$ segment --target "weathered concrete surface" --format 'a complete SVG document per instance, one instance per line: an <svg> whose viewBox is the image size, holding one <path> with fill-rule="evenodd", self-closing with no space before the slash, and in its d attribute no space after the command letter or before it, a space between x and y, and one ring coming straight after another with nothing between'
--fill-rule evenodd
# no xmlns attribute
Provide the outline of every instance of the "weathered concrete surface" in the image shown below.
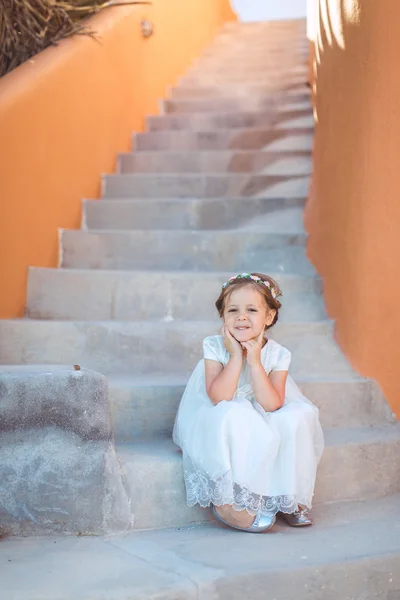
<svg viewBox="0 0 400 600"><path fill-rule="evenodd" d="M112 434L108 396L108 385L106 377L86 369L75 370L73 366L55 366L49 365L11 366L0 366L0 431L34 428L52 425L71 431L85 440L111 440Z"/></svg>
<svg viewBox="0 0 400 600"><path fill-rule="evenodd" d="M186 384L187 377L171 376L158 377L154 375L141 377L115 375L109 378L109 394L112 412L115 438L117 442L124 442L155 439L172 435L173 426L178 406ZM337 381L321 378L296 380L305 395L318 406L322 428L344 427L351 428L376 425L392 422L394 418L385 400L373 381L355 377Z"/></svg>
<svg viewBox="0 0 400 600"><path fill-rule="evenodd" d="M245 227L251 219L259 220L262 215L273 232L281 232L288 231L280 228L282 217L287 220L286 213L287 209L293 208L292 217L291 230L297 232L303 227L295 218L296 213L302 215L302 209L305 203L305 198L290 198L286 199L258 198L251 199L238 198L214 200L206 199L190 200L180 199L104 200L88 200L83 203L83 226L88 229L115 229L122 230L137 229L150 230L154 229L191 230L217 230L231 228Z"/></svg>
<svg viewBox="0 0 400 600"><path fill-rule="evenodd" d="M123 484L121 469L116 456L112 435L107 379L103 375L83 369L75 371L73 367L46 366L4 367L0 368L0 527L11 534L53 533L57 532L76 533L97 533L126 530L131 524L132 518L129 499Z"/></svg>
<svg viewBox="0 0 400 600"><path fill-rule="evenodd" d="M206 336L220 333L220 324L216 321L185 321L159 322L154 327L154 321L134 322L130 321L75 322L71 321L33 321L28 320L0 321L0 363L13 364L20 362L34 364L40 361L50 364L55 360L62 364L78 362L86 367L110 374L114 373L158 376L166 373L184 375L190 373L202 355L202 341ZM327 321L317 322L279 323L271 330L271 338L289 348L292 353L291 371L294 378L313 377L347 378L355 374L333 339L331 323ZM303 342L307 335L307 343Z"/></svg>
<svg viewBox="0 0 400 600"><path fill-rule="evenodd" d="M400 496L368 502L335 503L314 510L315 526L301 531L290 528L279 520L270 532L260 535L247 535L216 524L202 528L141 533L109 538L59 538L20 540L16 538L3 541L0 545L1 583L2 595L6 600L167 600L310 600L374 600L397 600L400 596Z"/></svg>
<svg viewBox="0 0 400 600"><path fill-rule="evenodd" d="M111 271L88 269L62 269L34 268L29 271L26 314L31 318L37 319L97 321L110 319L131 321L156 320L211 320L218 317L214 304L224 281L236 273L230 272L209 273L175 272L162 271L154 272L151 277L147 272L135 271ZM281 322L301 319L314 320L322 319L325 313L320 291L320 283L318 279L310 277L287 276L278 274L279 283L284 295L284 305L279 318Z"/></svg>
<svg viewBox="0 0 400 600"><path fill-rule="evenodd" d="M371 499L387 495L400 493L399 463L398 458L400 454L400 424L387 424L380 426L352 428L336 428L324 431L326 446L318 472L314 500L314 505L339 501ZM172 527L183 527L213 519L211 512L195 506L189 509L186 505L186 497L183 475L181 454L170 440L152 439L139 442L117 445L118 455L124 468L135 515L135 530Z"/></svg>

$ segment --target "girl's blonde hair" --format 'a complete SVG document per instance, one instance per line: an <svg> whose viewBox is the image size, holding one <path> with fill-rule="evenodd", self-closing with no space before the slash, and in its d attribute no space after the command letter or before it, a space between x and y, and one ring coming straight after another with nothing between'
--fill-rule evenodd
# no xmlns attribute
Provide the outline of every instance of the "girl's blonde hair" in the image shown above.
<svg viewBox="0 0 400 600"><path fill-rule="evenodd" d="M278 299L282 293L276 281L267 275L260 273L252 272L254 273L244 273L233 277L225 283L219 296L215 303L217 309L220 317L222 318L224 313L226 303L233 291L242 287L250 285L254 287L264 298L268 307L272 310L275 310L275 317L268 329L274 325L278 320L281 303Z"/></svg>

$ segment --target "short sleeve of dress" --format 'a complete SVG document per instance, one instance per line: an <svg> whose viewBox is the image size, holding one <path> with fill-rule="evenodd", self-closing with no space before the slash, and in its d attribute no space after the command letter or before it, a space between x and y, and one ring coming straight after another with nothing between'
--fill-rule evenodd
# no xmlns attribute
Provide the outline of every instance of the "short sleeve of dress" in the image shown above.
<svg viewBox="0 0 400 600"><path fill-rule="evenodd" d="M203 344L203 355L205 359L213 360L221 363L225 365L225 348L224 348L221 336L211 336L204 339Z"/></svg>
<svg viewBox="0 0 400 600"><path fill-rule="evenodd" d="M276 357L276 361L273 367L273 371L288 371L291 360L291 352L283 346L280 346Z"/></svg>

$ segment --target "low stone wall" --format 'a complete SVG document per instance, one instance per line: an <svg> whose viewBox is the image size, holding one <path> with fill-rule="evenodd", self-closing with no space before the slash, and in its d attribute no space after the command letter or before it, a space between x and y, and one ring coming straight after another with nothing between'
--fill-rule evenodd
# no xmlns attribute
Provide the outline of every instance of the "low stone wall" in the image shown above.
<svg viewBox="0 0 400 600"><path fill-rule="evenodd" d="M89 370L62 366L2 366L0 370L0 529L8 533L20 535L58 533L92 534L127 530L132 522L130 503L123 481L113 442L107 380L103 375Z"/></svg>

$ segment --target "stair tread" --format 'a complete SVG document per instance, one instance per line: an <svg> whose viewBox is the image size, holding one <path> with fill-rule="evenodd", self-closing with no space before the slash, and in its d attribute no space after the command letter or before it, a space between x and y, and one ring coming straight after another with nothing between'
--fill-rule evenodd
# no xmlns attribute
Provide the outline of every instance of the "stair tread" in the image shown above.
<svg viewBox="0 0 400 600"><path fill-rule="evenodd" d="M305 125L286 127L284 128L280 127L279 123L274 123L269 126L254 126L231 128L233 127L224 127L204 129L192 129L156 130L158 131L147 130L142 132L134 133L134 139L138 136L162 136L169 137L178 135L182 136L192 136L194 137L199 135L210 136L214 136L217 134L229 134L233 136L239 136L245 132L258 133L269 133L279 131L277 132L285 133L293 129L296 134L300 134L313 136L314 130L314 126L303 126ZM229 148L221 150L224 151L229 150ZM209 114L216 114L214 113L206 113Z"/></svg>
<svg viewBox="0 0 400 600"><path fill-rule="evenodd" d="M120 327L127 328L143 329L145 332L147 328L157 326L157 328L174 329L178 326L180 329L185 328L186 330L196 332L200 327L209 328L211 332L215 331L218 320L199 320L197 321L184 319L179 321L165 321L156 323L152 320L133 321L103 320L93 320L90 324L97 325L109 326L116 329ZM45 327L44 323L50 324L57 324L67 327L71 324L80 325L86 327L90 326L87 321L78 319L71 321L60 320L56 319L49 322L38 319L23 317L25 318L0 319L0 323L32 323L38 324ZM333 333L334 322L328 319L313 321L312 326L316 334L323 333ZM310 327L310 323L300 321L295 323L291 323L290 327L295 332L296 327ZM279 328L279 330L287 328L285 324L279 323L274 327L274 331ZM306 335L310 336L309 328Z"/></svg>
<svg viewBox="0 0 400 600"><path fill-rule="evenodd" d="M164 375L157 374L151 375L140 375L112 372L107 375L110 386L133 387L164 387L169 386L173 387L186 385L189 376L176 374ZM298 383L324 383L328 384L333 383L353 383L368 382L369 380L356 373L352 375L346 374L338 377L326 375L318 376L320 375L310 376L300 375L295 378Z"/></svg>
<svg viewBox="0 0 400 600"><path fill-rule="evenodd" d="M309 111L312 115L312 103L310 101L302 103L302 105L298 107L289 108L285 106L284 109L276 110L280 107L273 107L273 109L256 110L252 109L247 110L245 109L236 111L229 109L224 112L220 110L216 110L215 112L209 112L208 115L224 117L243 115L254 115L254 116L262 114L274 116L276 119L283 118L286 113L291 113ZM174 117L173 113L172 115L148 115L148 119L152 121L160 121L166 118ZM182 117L188 120L192 118L202 119L204 117L204 113L195 111L186 117Z"/></svg>
<svg viewBox="0 0 400 600"><path fill-rule="evenodd" d="M268 175L256 172L252 173L234 172L218 172L216 173L161 173L156 175L159 180L169 180L173 179L186 180L203 180L208 178L225 179L227 178L243 180L251 178L256 180L257 178L280 182L296 179L309 179L309 174L291 175ZM112 173L102 176L107 179L125 179L123 180L130 179L135 180L142 179L147 180L155 177L155 174L143 173ZM163 150L159 152L164 152Z"/></svg>
<svg viewBox="0 0 400 600"><path fill-rule="evenodd" d="M269 598L296 598L306 600L312 590L315 597L328 598L325 592L335 583L335 597L359 597L358 592L376 584L380 594L389 589L395 594L400 588L400 494L375 500L334 503L316 507L313 512L315 525L299 532L278 520L272 531L263 535L243 535L214 522L200 527L130 533L108 537L4 539L0 547L0 561L8 566L2 574L3 595L18 600L65 600L87 598L89 589L91 600L147 598L169 600L194 600L200 596L204 599L214 597L217 589L219 597L236 599L255 596L262 589L268 589ZM378 572L382 580L379 585Z"/></svg>
<svg viewBox="0 0 400 600"><path fill-rule="evenodd" d="M28 269L33 272L41 272L46 273L50 272L57 273L61 273L66 272L76 274L88 274L99 277L109 274L118 277L130 278L136 275L142 275L144 271L135 269L131 270L121 270L99 269L95 270L87 268L71 268L65 267L61 269L56 267L38 267L32 266ZM151 277L174 277L179 276L190 278L197 277L195 278L209 279L218 278L224 281L236 273L232 271L217 271L197 272L181 270L173 270L167 269L165 270L152 270ZM315 282L317 285L321 279L316 275L307 275L284 273L271 273L271 277L284 281L288 281ZM298 292L289 292L293 294Z"/></svg>
<svg viewBox="0 0 400 600"><path fill-rule="evenodd" d="M142 235L151 234L156 234L160 233L164 236L168 235L174 238L178 235L185 235L200 236L202 235L215 236L217 231L219 236L224 234L233 235L239 231L245 230L246 226L241 226L237 228L209 229L166 229L158 228L146 230L142 228L116 229L97 229L91 228L87 230L75 229L68 229L60 228L60 232L74 232L77 234L89 235L104 234L117 234L123 236L139 233ZM265 229L254 231L253 227L251 229L255 234L266 235L270 240L272 236L294 236L299 237L299 245L304 245L307 236L303 228L296 231L290 232L284 230L271 232Z"/></svg>
<svg viewBox="0 0 400 600"><path fill-rule="evenodd" d="M172 154L182 155L180 154L205 154L209 155L238 153L242 154L251 155L257 153L274 156L278 158L288 155L312 157L312 151L299 149L287 150L283 149L271 150L267 148L254 149L238 148L214 149L204 150L206 149L188 149L183 150L167 148L162 152L169 155ZM128 156L133 154L147 156L145 155L159 154L159 151L155 150L142 150L139 152L132 150L118 153L118 156ZM169 116L176 114L180 116L187 114L191 116L193 113L173 113ZM192 132L192 130L168 130L165 132L169 133L177 131L188 131ZM236 131L236 129L229 128L227 131ZM214 113L209 112L205 114L212 116ZM149 131L149 133L156 133L159 131ZM191 173L187 173L187 175L191 175ZM231 173L227 172L228 176Z"/></svg>
<svg viewBox="0 0 400 600"><path fill-rule="evenodd" d="M222 196L213 198L194 196L180 197L141 197L131 197L133 198L125 197L109 196L98 199L84 199L84 202L96 203L100 205L104 203L144 203L149 204L163 202L173 202L185 204L187 203L196 202L208 203L236 201L240 200L246 203L251 202L257 202L261 200L265 200L273 202L275 200L282 200L283 203L287 202L287 198L280 196L273 197L253 196L234 196L224 197ZM295 176L297 178L303 177L303 175ZM232 231L232 229L227 229L227 231Z"/></svg>
<svg viewBox="0 0 400 600"><path fill-rule="evenodd" d="M325 429L324 434L326 447L330 447L341 446L347 444L367 444L380 443L389 444L400 440L400 422L368 426L354 427L350 428L344 427ZM165 437L161 437L156 439L145 439L136 441L122 442L118 442L116 446L118 454L123 462L127 462L134 457L142 457L146 459L153 460L169 461L174 460L181 461L181 454L179 448L175 445L171 438Z"/></svg>

